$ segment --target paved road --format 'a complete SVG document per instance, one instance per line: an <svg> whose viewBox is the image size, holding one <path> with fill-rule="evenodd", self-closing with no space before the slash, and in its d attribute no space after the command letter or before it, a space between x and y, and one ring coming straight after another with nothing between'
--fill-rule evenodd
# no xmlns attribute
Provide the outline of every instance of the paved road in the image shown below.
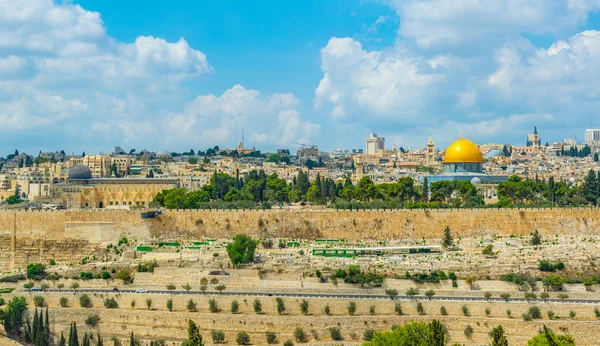
<svg viewBox="0 0 600 346"><path fill-rule="evenodd" d="M390 297L386 295L368 294L332 294L310 293L287 293L265 292L242 292L224 291L220 293L213 292L191 291L148 290L147 293L154 294L177 295L211 295L234 296L278 297L303 298L323 298L346 299L371 299L390 300ZM536 302L540 303L545 302L578 304L600 304L600 300L586 299L568 299L564 300L555 298L530 300L524 298L517 297L507 299L511 302ZM438 296L432 296L431 301L471 301L475 302L488 301L504 302L504 298L494 297L487 299L483 297ZM68 289L58 290L53 289L44 291L54 293L58 292L77 293L136 293L136 290L130 289L119 290L118 292L111 289ZM400 295L395 297L395 300L430 300L425 296L413 296ZM30 293L43 293L38 291Z"/></svg>

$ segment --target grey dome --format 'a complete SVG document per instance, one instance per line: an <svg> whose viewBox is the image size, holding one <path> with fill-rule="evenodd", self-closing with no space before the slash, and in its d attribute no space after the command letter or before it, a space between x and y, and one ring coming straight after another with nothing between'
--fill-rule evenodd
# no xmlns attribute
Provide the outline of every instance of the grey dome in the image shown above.
<svg viewBox="0 0 600 346"><path fill-rule="evenodd" d="M491 158L501 156L505 156L505 153L501 150L500 150L495 149L490 151L486 154L485 158Z"/></svg>
<svg viewBox="0 0 600 346"><path fill-rule="evenodd" d="M68 177L69 180L81 180L92 179L92 175L91 171L88 166L87 166L83 164L77 164L74 166L69 170Z"/></svg>
<svg viewBox="0 0 600 346"><path fill-rule="evenodd" d="M171 153L167 150L161 150L157 152L157 156L160 157L171 157Z"/></svg>

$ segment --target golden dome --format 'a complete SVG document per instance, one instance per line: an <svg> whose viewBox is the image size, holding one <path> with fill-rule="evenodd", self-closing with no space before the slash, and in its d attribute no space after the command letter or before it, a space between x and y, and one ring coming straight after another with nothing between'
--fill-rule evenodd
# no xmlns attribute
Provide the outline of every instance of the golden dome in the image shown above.
<svg viewBox="0 0 600 346"><path fill-rule="evenodd" d="M444 163L460 163L464 162L473 163L483 163L483 158L481 152L476 144L471 141L467 139L463 137L459 139L454 142L446 149L444 157Z"/></svg>

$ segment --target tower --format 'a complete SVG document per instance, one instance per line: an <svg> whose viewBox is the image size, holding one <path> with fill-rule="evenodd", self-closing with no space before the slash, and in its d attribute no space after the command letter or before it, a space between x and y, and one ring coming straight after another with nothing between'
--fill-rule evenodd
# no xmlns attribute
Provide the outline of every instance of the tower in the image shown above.
<svg viewBox="0 0 600 346"><path fill-rule="evenodd" d="M434 162L435 158L435 152L434 143L431 136L430 135L427 145L427 154L426 158L427 162L428 165Z"/></svg>
<svg viewBox="0 0 600 346"><path fill-rule="evenodd" d="M533 141L533 145L534 149L538 149L539 145L539 138L536 125L535 127L534 125Z"/></svg>

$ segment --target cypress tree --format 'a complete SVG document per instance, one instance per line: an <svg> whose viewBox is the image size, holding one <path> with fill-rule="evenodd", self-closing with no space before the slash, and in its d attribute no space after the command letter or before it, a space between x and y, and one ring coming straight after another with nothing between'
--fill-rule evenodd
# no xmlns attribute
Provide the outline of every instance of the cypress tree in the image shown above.
<svg viewBox="0 0 600 346"><path fill-rule="evenodd" d="M39 344L38 343L39 329L38 324L39 326L39 322L38 311L36 307L34 314L32 326L31 342L35 345Z"/></svg>
<svg viewBox="0 0 600 346"><path fill-rule="evenodd" d="M97 337L97 341L96 346L103 346L103 341L99 333L98 333Z"/></svg>
<svg viewBox="0 0 600 346"><path fill-rule="evenodd" d="M429 189L428 178L426 177L424 177L423 184L423 188L422 197L424 202L428 202L429 196Z"/></svg>
<svg viewBox="0 0 600 346"><path fill-rule="evenodd" d="M24 334L24 338L26 342L30 343L32 342L31 337L31 325L29 319L27 319Z"/></svg>
<svg viewBox="0 0 600 346"><path fill-rule="evenodd" d="M51 336L50 333L50 325L48 308L46 307L45 321L44 332L44 344L46 345L50 345Z"/></svg>
<svg viewBox="0 0 600 346"><path fill-rule="evenodd" d="M61 335L59 341L58 346L66 346L66 343L65 338L63 332L61 332Z"/></svg>
<svg viewBox="0 0 600 346"><path fill-rule="evenodd" d="M90 346L88 334L86 333L85 333L83 338L82 345L83 346Z"/></svg>
<svg viewBox="0 0 600 346"><path fill-rule="evenodd" d="M130 346L134 346L135 344L135 340L134 335L132 330L130 337Z"/></svg>

